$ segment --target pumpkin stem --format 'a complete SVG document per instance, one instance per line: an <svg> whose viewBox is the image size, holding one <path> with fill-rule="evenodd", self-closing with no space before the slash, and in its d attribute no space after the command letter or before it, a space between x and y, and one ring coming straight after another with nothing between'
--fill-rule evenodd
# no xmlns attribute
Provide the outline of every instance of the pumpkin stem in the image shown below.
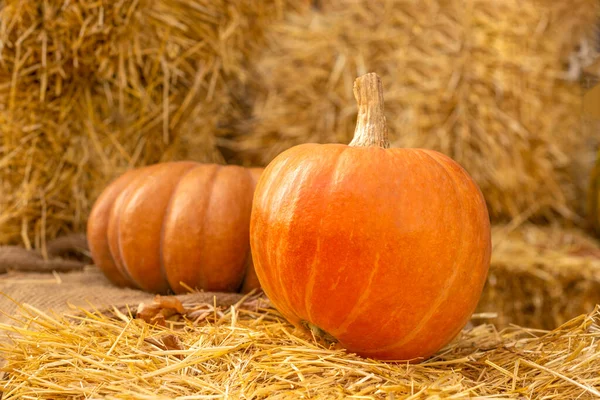
<svg viewBox="0 0 600 400"><path fill-rule="evenodd" d="M375 146L383 148L389 148L389 143L387 127L384 110L383 88L379 76L375 73L369 73L359 77L355 80L353 90L358 106L358 114L354 137L349 145L355 147L371 147Z"/></svg>

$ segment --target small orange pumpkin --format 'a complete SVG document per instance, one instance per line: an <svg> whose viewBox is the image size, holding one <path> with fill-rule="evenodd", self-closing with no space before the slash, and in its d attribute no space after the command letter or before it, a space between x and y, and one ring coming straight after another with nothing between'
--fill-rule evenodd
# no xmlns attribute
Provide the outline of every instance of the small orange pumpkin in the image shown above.
<svg viewBox="0 0 600 400"><path fill-rule="evenodd" d="M110 281L119 286L129 286L157 293L184 293L189 288L208 291L247 292L260 286L252 264L249 246L249 223L252 199L256 181L263 169L248 169L237 166L225 166L182 161L162 163L130 170L111 183L96 200L88 221L87 236L92 258Z"/></svg>
<svg viewBox="0 0 600 400"><path fill-rule="evenodd" d="M256 187L251 219L251 247L256 270L263 290L278 309L291 323L321 339L362 356L390 360L418 360L430 356L452 340L466 324L476 307L486 280L491 254L490 222L484 197L476 184L463 168L447 156L431 150L389 148L384 112L381 82L374 73L356 79L354 91L359 107L355 136L350 144L303 144L284 151L267 166Z"/></svg>

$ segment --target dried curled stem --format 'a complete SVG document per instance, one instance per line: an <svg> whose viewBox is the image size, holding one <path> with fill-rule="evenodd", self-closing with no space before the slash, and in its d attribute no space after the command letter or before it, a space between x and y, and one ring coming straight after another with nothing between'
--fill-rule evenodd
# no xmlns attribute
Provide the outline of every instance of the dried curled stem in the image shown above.
<svg viewBox="0 0 600 400"><path fill-rule="evenodd" d="M384 109L384 105L383 90L381 81L377 74L373 73L368 73L356 79L354 83L354 93L358 106L357 122L353 139L349 145L355 147L374 147L389 148L388 132Z"/></svg>

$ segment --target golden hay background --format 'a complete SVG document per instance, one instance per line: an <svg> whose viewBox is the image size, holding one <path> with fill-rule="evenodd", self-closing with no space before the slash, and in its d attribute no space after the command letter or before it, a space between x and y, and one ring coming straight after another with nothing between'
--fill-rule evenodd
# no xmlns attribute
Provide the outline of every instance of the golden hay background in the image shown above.
<svg viewBox="0 0 600 400"><path fill-rule="evenodd" d="M236 114L230 89L246 81L249 59L261 42L264 29L271 21L282 18L284 11L292 7L306 7L307 1L259 0L242 0L238 1L132 0L100 2L51 0L47 1L13 0L0 3L0 152L0 243L21 243L28 247L42 247L44 240L72 230L81 231L94 199L108 182L127 168L172 159L186 158L201 161L223 162L223 158L215 144L219 118Z"/></svg>
<svg viewBox="0 0 600 400"><path fill-rule="evenodd" d="M292 16L268 30L268 45L255 66L255 76L247 90L254 98L250 117L236 126L247 133L231 139L240 161L247 163L264 163L286 148L307 141L348 143L353 133L356 111L351 87L355 76L374 70L382 76L385 92L386 114L394 146L434 148L452 156L472 174L483 190L494 220L514 218L524 214L537 220L554 220L558 216L580 222L589 175L599 135L596 130L584 130L581 120L582 91L578 81L580 64L593 59L599 2L587 0L569 1L441 1L409 2L400 0L376 2L339 0L321 2L325 11ZM575 52L587 53L588 60L577 59Z"/></svg>
<svg viewBox="0 0 600 400"><path fill-rule="evenodd" d="M355 76L373 69L381 75L385 84L387 113L394 145L428 147L444 151L465 166L481 185L495 221L524 216L540 221L561 219L583 224L585 192L598 136L596 129L584 129L580 116L582 94L578 79L581 67L594 56L593 41L600 4L595 0L557 1L425 1L386 0L379 2L331 0L312 2L307 0L171 1L128 0L106 2L9 0L2 3L0 18L0 242L43 248L45 241L70 231L82 231L93 201L108 182L129 167L175 159L263 165L283 149L305 141L348 142L355 123L355 103L350 89Z"/></svg>
<svg viewBox="0 0 600 400"><path fill-rule="evenodd" d="M513 224L498 224L492 229L493 247L491 264L486 284L477 307L477 313L489 315L487 319L473 321L476 323L489 322L500 328L516 325L530 328L551 330L571 319L591 311L600 301L600 242L581 229L566 229L558 224L543 226L527 223L520 226Z"/></svg>

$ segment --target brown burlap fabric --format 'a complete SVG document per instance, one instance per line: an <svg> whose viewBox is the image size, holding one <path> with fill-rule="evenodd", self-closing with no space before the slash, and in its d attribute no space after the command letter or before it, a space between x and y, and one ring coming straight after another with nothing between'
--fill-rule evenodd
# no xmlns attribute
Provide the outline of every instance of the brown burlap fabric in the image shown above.
<svg viewBox="0 0 600 400"><path fill-rule="evenodd" d="M150 304L155 300L155 294L133 289L117 287L110 282L97 267L90 265L91 260L86 260L85 256L71 257L74 252L86 250L80 238L60 238L50 244L44 254L37 251L30 251L14 246L0 246L0 324L17 324L23 311L19 309L24 303L47 313L68 314L72 315L78 312L73 307L95 310L108 311L114 307L123 308L128 306L134 314L140 303ZM175 296L184 304L194 304L207 303L225 307L235 304L243 298L242 294L232 293L193 293ZM0 329L0 341L7 339ZM4 363L3 357L0 352L0 369ZM3 375L0 371L0 381Z"/></svg>
<svg viewBox="0 0 600 400"><path fill-rule="evenodd" d="M10 323L14 322L13 316L19 313L19 304L27 304L35 307L45 312L52 311L59 313L73 312L70 306L104 309L114 306L120 307L128 305L134 308L142 302L147 303L151 302L156 298L154 294L132 289L117 287L110 283L96 267L89 267L81 271L46 273L12 272L0 275L0 323ZM235 293L193 293L175 296L185 303L213 303L216 297L217 305L226 306L234 304L241 299L242 295Z"/></svg>
<svg viewBox="0 0 600 400"><path fill-rule="evenodd" d="M92 262L87 255L88 251L87 241L85 235L79 234L74 234L61 237L49 242L40 250L28 250L20 246L0 246L0 275L10 271L35 272L70 271L84 268L87 262Z"/></svg>
<svg viewBox="0 0 600 400"><path fill-rule="evenodd" d="M92 265L85 235L81 234L71 234L52 240L41 250L27 250L18 246L0 246L0 323L10 322L21 304L28 304L45 312L51 310L58 313L67 312L71 306L104 308L111 307L136 306L141 302L150 302L155 298L154 294L132 289L116 287L106 279L100 270ZM183 302L212 303L216 299L219 305L228 306L238 301L242 296L238 294L220 293L195 293L177 297Z"/></svg>

